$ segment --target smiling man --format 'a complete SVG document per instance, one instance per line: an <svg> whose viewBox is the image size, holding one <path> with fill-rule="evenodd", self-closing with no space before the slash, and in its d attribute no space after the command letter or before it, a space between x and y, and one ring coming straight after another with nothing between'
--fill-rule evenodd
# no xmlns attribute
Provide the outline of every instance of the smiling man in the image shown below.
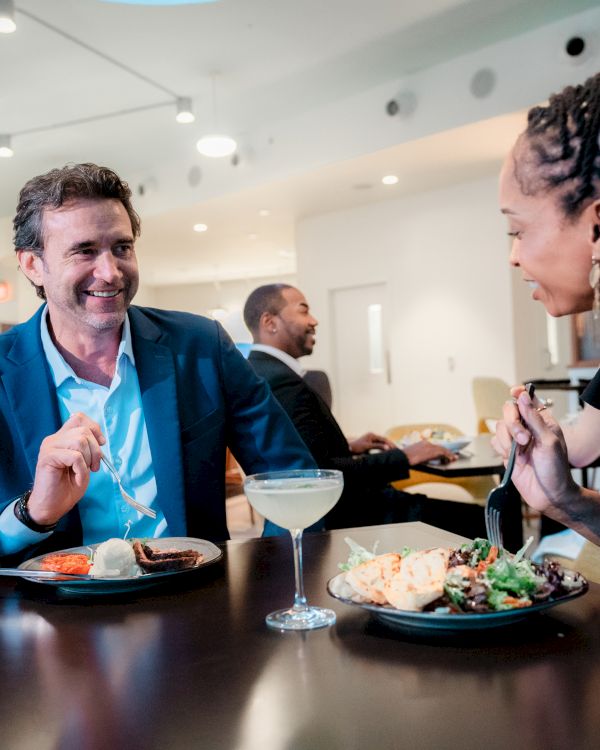
<svg viewBox="0 0 600 750"><path fill-rule="evenodd" d="M468 536L481 535L484 531L481 509L460 503L453 503L394 490L388 483L407 477L410 466L435 458L454 459L454 454L425 440L400 450L386 437L370 432L348 442L325 400L304 379L305 372L297 358L312 353L315 344L318 321L311 313L308 302L300 290L285 284L268 284L257 288L249 295L244 308L244 319L255 341L248 359L257 373L266 379L274 394L289 416L320 467L341 470L344 474L344 489L340 501L325 518L326 528L335 528L383 523L393 521L424 520Z"/></svg>
<svg viewBox="0 0 600 750"><path fill-rule="evenodd" d="M228 445L247 473L290 468L312 468L314 463L290 421L218 324L195 315L130 306L139 285L135 243L141 223L131 204L129 187L111 170L91 164L77 164L30 179L21 192L14 223L14 242L20 268L46 302L30 320L0 336L0 556L37 552L102 541L110 537L137 536L149 537L193 535L217 541L228 538L225 511L225 454ZM156 519L144 516L123 502L117 483L99 462L102 451L113 461L125 487L135 500L156 512Z"/></svg>

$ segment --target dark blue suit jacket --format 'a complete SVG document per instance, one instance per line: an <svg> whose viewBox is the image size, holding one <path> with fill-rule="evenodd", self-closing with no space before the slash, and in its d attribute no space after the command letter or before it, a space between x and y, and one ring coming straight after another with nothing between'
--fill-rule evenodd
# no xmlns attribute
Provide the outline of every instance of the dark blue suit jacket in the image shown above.
<svg viewBox="0 0 600 750"><path fill-rule="evenodd" d="M257 376L217 322L190 314L131 306L129 312L136 365L157 486L158 501L173 535L189 535L217 541L228 538L225 510L225 449L228 445L246 473L293 468L311 468L316 466L304 443L262 379ZM0 336L0 510L32 485L41 441L61 427L55 389L40 340L40 309L33 318ZM82 544L81 525L77 506L61 520L56 531L36 552Z"/></svg>

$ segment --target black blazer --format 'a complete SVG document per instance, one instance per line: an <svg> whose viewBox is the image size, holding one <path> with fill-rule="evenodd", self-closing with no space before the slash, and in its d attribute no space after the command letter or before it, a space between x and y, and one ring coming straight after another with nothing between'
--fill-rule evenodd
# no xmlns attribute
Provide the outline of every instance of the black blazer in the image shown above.
<svg viewBox="0 0 600 750"><path fill-rule="evenodd" d="M405 454L400 450L391 450L378 453L355 456L350 451L347 440L327 404L301 377L277 358L260 351L251 351L248 359L257 374L266 379L274 395L287 413L312 454L319 467L342 470L344 477L344 491L338 504L326 518L326 528L336 528L373 523L379 523L382 519L380 506L383 502L383 494L389 482L406 478L409 472L409 465Z"/></svg>

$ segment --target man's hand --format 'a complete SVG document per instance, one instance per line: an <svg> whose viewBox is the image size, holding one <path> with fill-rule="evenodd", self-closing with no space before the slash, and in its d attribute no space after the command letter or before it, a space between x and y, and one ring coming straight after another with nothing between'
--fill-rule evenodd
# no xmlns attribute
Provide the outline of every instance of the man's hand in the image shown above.
<svg viewBox="0 0 600 750"><path fill-rule="evenodd" d="M70 510L83 496L89 483L90 471L99 471L101 446L106 442L99 425L80 412L70 417L58 431L44 439L40 447L33 488L28 503L29 514L34 521L42 525L49 525L55 523Z"/></svg>
<svg viewBox="0 0 600 750"><path fill-rule="evenodd" d="M402 449L406 455L411 466L415 465L440 458L443 462L449 462L455 460L457 456L448 449L425 440L424 440L402 447Z"/></svg>
<svg viewBox="0 0 600 750"><path fill-rule="evenodd" d="M387 438L370 432L360 437L348 442L349 447L351 452L355 454L363 454L375 449L386 451L392 449L397 448L396 444Z"/></svg>

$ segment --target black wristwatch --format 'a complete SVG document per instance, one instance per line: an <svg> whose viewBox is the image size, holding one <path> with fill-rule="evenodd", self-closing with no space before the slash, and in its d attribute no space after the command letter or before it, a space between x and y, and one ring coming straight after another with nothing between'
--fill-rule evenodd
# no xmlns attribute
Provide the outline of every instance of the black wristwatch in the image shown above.
<svg viewBox="0 0 600 750"><path fill-rule="evenodd" d="M28 490L22 495L18 497L14 507L14 513L16 518L29 529L39 533L46 533L54 530L58 524L58 522L51 524L44 525L38 523L30 516L27 504L33 490Z"/></svg>

